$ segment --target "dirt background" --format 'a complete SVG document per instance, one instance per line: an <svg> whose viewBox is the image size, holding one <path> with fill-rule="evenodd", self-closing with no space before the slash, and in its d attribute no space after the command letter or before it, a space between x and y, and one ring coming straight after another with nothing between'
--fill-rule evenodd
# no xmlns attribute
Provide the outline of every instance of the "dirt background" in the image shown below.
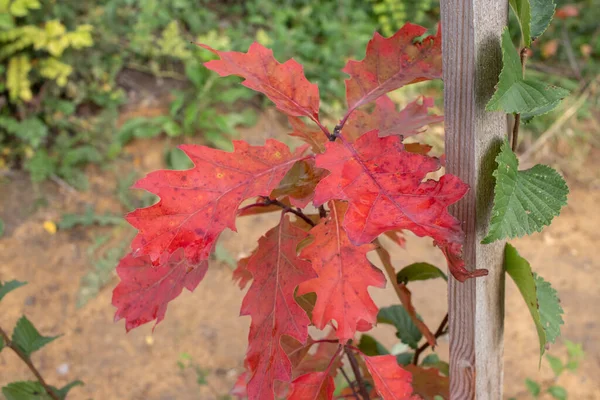
<svg viewBox="0 0 600 400"><path fill-rule="evenodd" d="M216 399L218 394L226 394L242 369L249 319L238 316L243 294L231 280L232 268L224 262L214 261L205 278L193 294L186 291L170 305L165 319L152 333L152 325L146 325L126 334L123 322L114 323L111 293L118 280L115 276L82 308L75 307L83 278L91 269L87 251L96 236L117 230L117 241L128 241L132 232L123 227L80 227L51 234L42 226L45 221L59 222L64 213L82 212L87 205L93 205L98 213L109 211L122 214L125 210L115 198L116 182L125 170L145 173L163 167L165 140L148 140L135 142L127 148L125 160L109 168L88 167L90 190L82 194L52 182L34 188L25 174L14 172L0 178L0 216L5 222L5 234L0 240L0 280L23 279L30 283L6 297L0 306L0 326L9 331L21 315L25 313L43 335L64 335L34 355L33 360L49 383L59 387L75 379L82 379L86 385L72 390L69 399L181 400ZM571 188L568 207L543 233L512 242L539 273L559 291L565 313L564 338L583 345L586 356L577 374L565 373L558 383L568 388L570 399L600 399L600 312L600 258L596 253L600 241L598 207L600 200L600 151L592 149L583 160L578 159L574 174L565 172ZM552 385L552 373L546 361L538 371L536 331L524 303L512 281L507 278L506 301L505 365L505 397L529 398L524 385L525 376ZM249 253L261 235L277 223L277 215L264 215L238 220L238 233L226 232L220 240L224 247L235 258ZM415 305L428 324L435 327L446 312L446 289L442 280L412 284ZM428 261L440 266L446 265L443 258L430 241L409 236L406 250L390 246L397 268L416 261ZM257 144L267 137L281 137L287 130L270 111L260 118L258 125L241 133L241 137ZM10 350L0 353L0 386L15 380L32 378L29 372ZM176 365L182 353L189 353L194 363L209 371L209 386L198 386L193 369L182 370ZM380 307L398 302L390 285L384 290L370 290ZM395 343L393 332L387 327L377 327L373 334L390 347ZM561 158L549 161L556 165L571 164L571 153L559 152ZM565 357L566 351L560 340L550 348L550 354ZM447 338L442 338L438 350L442 358L447 359ZM123 119L138 115L141 111L133 110L123 115ZM161 112L145 106L143 115ZM43 207L35 207L40 196L47 202Z"/></svg>

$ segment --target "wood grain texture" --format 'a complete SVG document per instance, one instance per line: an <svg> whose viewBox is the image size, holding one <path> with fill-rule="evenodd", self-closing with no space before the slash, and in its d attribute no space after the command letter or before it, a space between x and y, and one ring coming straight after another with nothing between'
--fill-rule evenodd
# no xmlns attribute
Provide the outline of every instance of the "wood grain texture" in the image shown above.
<svg viewBox="0 0 600 400"><path fill-rule="evenodd" d="M504 272L502 264L504 243L485 245L480 244L488 228L493 195L493 181L492 172L495 167L495 158L507 130L507 120L505 114L485 112L485 105L493 93L502 64L500 35L507 22L508 0L441 0L442 23L446 146L447 171L458 176L472 187L466 197L452 208L452 213L462 222L466 235L464 253L467 269L484 268L489 269L489 276L461 283L451 278L449 282L450 394L451 400L484 399L497 400L502 399L503 367Z"/></svg>

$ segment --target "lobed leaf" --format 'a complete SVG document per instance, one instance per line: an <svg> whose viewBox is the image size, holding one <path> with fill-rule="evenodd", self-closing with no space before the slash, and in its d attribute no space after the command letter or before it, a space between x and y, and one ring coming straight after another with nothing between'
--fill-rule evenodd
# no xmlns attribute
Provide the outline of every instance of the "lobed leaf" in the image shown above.
<svg viewBox="0 0 600 400"><path fill-rule="evenodd" d="M409 84L427 80L441 78L442 70L441 43L441 29L438 29L437 35L424 38L420 43L415 41L428 30L421 26L406 23L398 32L389 38L384 38L377 32L367 45L366 56L362 61L348 61L343 71L351 76L346 81L346 95L349 109L347 115L357 108L373 101L388 92L392 91Z"/></svg>
<svg viewBox="0 0 600 400"><path fill-rule="evenodd" d="M280 142L271 139L263 146L251 146L242 141L234 141L234 151L230 153L202 146L186 145L179 146L195 164L193 169L182 171L155 171L136 183L133 187L144 189L159 196L161 200L155 205L133 211L126 216L127 221L139 230L132 243L133 256L149 255L153 264L159 264L180 248L184 247L185 257L195 264L208 258L221 232L226 228L235 229L235 219L239 205L245 200L257 196L268 196L297 161L304 158L302 154L307 147L300 148L292 154L287 146Z"/></svg>
<svg viewBox="0 0 600 400"><path fill-rule="evenodd" d="M569 94L568 90L535 80L524 78L519 55L512 42L508 29L503 30L502 39L503 66L495 92L486 107L486 111L502 111L506 113L528 114L531 117L537 115L546 113L550 111L549 107L553 105L557 106L561 100Z"/></svg>
<svg viewBox="0 0 600 400"><path fill-rule="evenodd" d="M302 375L294 380L292 384L292 392L286 400L329 400L333 399L333 395L335 388L334 380L330 373L330 369L320 372L314 372Z"/></svg>
<svg viewBox="0 0 600 400"><path fill-rule="evenodd" d="M270 100L274 102L278 109L291 116L307 116L317 123L319 111L319 91L317 85L310 83L304 75L303 67L292 58L281 65L274 57L272 51L255 42L250 47L247 53L228 51L219 51L200 43L199 46L208 50L219 56L220 60L213 60L203 64L209 69L216 72L221 76L237 75L246 79L241 83L246 87L265 94Z"/></svg>
<svg viewBox="0 0 600 400"><path fill-rule="evenodd" d="M166 312L168 303L180 295L184 287L190 291L194 290L203 278L208 268L208 261L204 260L197 264L193 264L186 260L183 254L183 250L179 250L170 257L168 261L158 266L153 266L148 256L134 257L131 252L122 259L116 269L121 281L113 291L112 303L117 309L115 316L115 321L125 318L127 331L156 319L155 325L163 320Z"/></svg>
<svg viewBox="0 0 600 400"><path fill-rule="evenodd" d="M11 280L13 281L4 282L3 284L0 280L0 300L2 300L5 295L14 290L22 286L23 286L28 283L15 280Z"/></svg>
<svg viewBox="0 0 600 400"><path fill-rule="evenodd" d="M332 199L347 200L349 205L343 224L349 239L355 245L369 243L379 235L390 230L407 229L419 236L430 236L443 251L449 263L450 270L457 280L463 281L469 278L487 274L485 270L467 271L461 258L463 234L459 221L448 212L448 206L458 201L469 189L457 176L446 174L438 181L426 180L427 173L440 169L439 159L406 151L399 136L378 137L378 133L375 129L351 143L343 139L327 143L327 152L316 156L316 166L330 171L329 175L318 183L313 204L318 206Z"/></svg>
<svg viewBox="0 0 600 400"><path fill-rule="evenodd" d="M563 323L561 316L563 311L559 304L559 300L554 289L540 277L535 275L532 271L529 262L520 256L516 249L511 245L507 243L505 249L505 258L504 265L506 271L516 284L523 297L533 319L538 335L540 350L540 362L546 346L547 342L554 342L556 338L560 333L560 327Z"/></svg>
<svg viewBox="0 0 600 400"><path fill-rule="evenodd" d="M392 306L381 308L377 316L377 322L380 323L393 325L396 329L396 335L401 341L409 346L413 349L417 349L419 342L422 338L422 334L415 324L414 324L410 315L401 305L392 305Z"/></svg>
<svg viewBox="0 0 600 400"><path fill-rule="evenodd" d="M481 243L490 243L500 239L520 237L526 234L531 234L535 231L540 232L544 226L549 225L554 217L559 215L561 208L566 205L567 195L569 191L564 179L554 170L547 166L538 164L530 169L522 171L518 170L519 161L510 148L509 142L505 140L500 152L496 159L498 166L493 174L496 179L494 194L494 204L492 209L490 227L487 235Z"/></svg>
<svg viewBox="0 0 600 400"><path fill-rule="evenodd" d="M317 296L317 301L312 312L312 321L317 328L322 329L334 319L337 324L336 335L342 344L353 338L356 331L362 326L369 327L375 324L378 308L368 293L368 286L385 287L385 278L382 272L373 266L366 257L366 253L374 249L374 245L368 244L357 246L351 243L342 226L349 205L340 201L330 201L328 205L330 210L328 217L324 219L309 232L315 240L301 251L301 257L311 262L313 268L318 276L299 285L298 295L315 292Z"/></svg>
<svg viewBox="0 0 600 400"><path fill-rule="evenodd" d="M327 136L323 134L321 130L316 129L312 129L307 126L301 118L289 116L288 120L294 131L289 134L289 135L300 139L311 146L312 150L315 154L322 153L325 151L325 144L328 140Z"/></svg>
<svg viewBox="0 0 600 400"><path fill-rule="evenodd" d="M314 159L309 159L296 162L281 181L271 194L271 198L278 198L289 197L291 205L301 208L306 207L312 200L314 196L314 190L319 181L326 175L326 171L322 169L315 167Z"/></svg>
<svg viewBox="0 0 600 400"><path fill-rule="evenodd" d="M412 374L412 385L415 395L419 395L424 400L434 400L435 396L440 396L445 399L449 399L449 378L441 375L439 370L435 368L424 368L413 365L408 365L404 368Z"/></svg>
<svg viewBox="0 0 600 400"><path fill-rule="evenodd" d="M306 232L292 224L287 216L282 216L280 224L266 233L259 241L258 249L248 261L247 269L253 276L252 284L242 302L241 315L250 315L252 320L248 338L249 344L245 362L252 374L247 387L249 398L270 400L274 398L274 390L275 380L290 382L292 377L292 365L280 342L283 335L289 336L304 344L308 337L308 325L310 321L305 312L295 301L294 292L298 285L316 276L309 262L299 259L296 250L297 244L308 236Z"/></svg>
<svg viewBox="0 0 600 400"><path fill-rule="evenodd" d="M379 395L386 400L417 400L421 398L417 395L413 395L412 380L412 374L399 366L396 359L393 355L375 356L373 357L362 355L368 370L372 377L375 388Z"/></svg>
<svg viewBox="0 0 600 400"><path fill-rule="evenodd" d="M41 335L29 320L23 315L17 322L14 328L11 341L27 356L29 356L34 352L40 349L47 344L53 341L60 336L46 337Z"/></svg>

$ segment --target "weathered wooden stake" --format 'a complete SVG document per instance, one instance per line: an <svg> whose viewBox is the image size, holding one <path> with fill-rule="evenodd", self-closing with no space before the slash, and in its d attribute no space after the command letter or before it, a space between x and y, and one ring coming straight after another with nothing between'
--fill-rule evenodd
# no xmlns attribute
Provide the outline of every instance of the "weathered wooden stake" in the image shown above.
<svg viewBox="0 0 600 400"><path fill-rule="evenodd" d="M508 0L441 0L446 147L447 171L458 176L472 187L469 193L451 210L462 223L466 234L464 253L467 269L484 268L489 270L489 276L460 283L451 278L449 282L450 400L502 400L503 366L504 273L502 265L504 243L485 245L480 244L487 230L493 195L493 183L492 172L495 166L494 160L507 130L505 114L485 112L485 105L492 95L502 66L501 33L507 22Z"/></svg>

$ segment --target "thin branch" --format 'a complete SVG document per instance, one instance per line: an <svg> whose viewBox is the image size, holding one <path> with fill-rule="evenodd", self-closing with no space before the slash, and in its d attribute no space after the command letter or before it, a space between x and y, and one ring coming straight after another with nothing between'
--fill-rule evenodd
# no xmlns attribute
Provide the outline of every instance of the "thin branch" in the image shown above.
<svg viewBox="0 0 600 400"><path fill-rule="evenodd" d="M448 322L448 313L446 313L445 317L444 317L434 335L436 339L441 336L447 333L446 326ZM425 343L418 348L415 352L415 354L413 360L413 364L416 365L418 364L419 358L422 352L426 350L430 345L427 341Z"/></svg>
<svg viewBox="0 0 600 400"><path fill-rule="evenodd" d="M264 200L267 205L271 205L272 204L281 207L283 211L287 213L287 212L292 213L302 219L308 224L313 227L316 225L314 222L299 209L294 209L281 202L278 200L274 200L267 197L264 198Z"/></svg>
<svg viewBox="0 0 600 400"><path fill-rule="evenodd" d="M358 394L354 386L354 382L350 380L350 378L342 367L339 368L339 369L347 382L353 393L354 398L358 400L359 399Z"/></svg>
<svg viewBox="0 0 600 400"><path fill-rule="evenodd" d="M358 385L359 392L363 398L363 400L371 400L368 392L359 367L358 362L355 356L352 352L350 346L344 346L344 350L346 354L352 368L356 381Z"/></svg>
<svg viewBox="0 0 600 400"><path fill-rule="evenodd" d="M35 376L39 382L50 397L54 400L60 400L59 396L52 389L45 381L39 372L33 364L28 356L21 351L10 339L4 330L0 326L0 335L3 339L6 347L11 349L28 367Z"/></svg>
<svg viewBox="0 0 600 400"><path fill-rule="evenodd" d="M325 218L327 216L327 212L323 205L322 205L318 207L319 213L320 218Z"/></svg>
<svg viewBox="0 0 600 400"><path fill-rule="evenodd" d="M389 254L383 247L379 239L375 239L373 243L377 246L376 251L385 269L391 283L401 303L403 302L403 295L396 278L396 272L389 258Z"/></svg>
<svg viewBox="0 0 600 400"><path fill-rule="evenodd" d="M512 145L511 147L513 152L516 152L518 144L518 140L520 124L520 114L515 114L515 118L513 130L512 135ZM524 78L525 74L526 62L528 49L527 47L523 47L520 52L520 58L522 70L522 77Z"/></svg>

